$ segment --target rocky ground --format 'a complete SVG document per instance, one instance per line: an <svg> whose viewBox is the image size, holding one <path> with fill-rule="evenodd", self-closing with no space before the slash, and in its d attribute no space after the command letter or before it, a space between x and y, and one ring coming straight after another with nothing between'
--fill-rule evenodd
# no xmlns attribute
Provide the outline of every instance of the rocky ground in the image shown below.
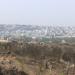
<svg viewBox="0 0 75 75"><path fill-rule="evenodd" d="M16 63L16 57L11 55L3 54L5 55L1 54L0 55L0 75L29 75L27 74L23 71L22 72L22 68L17 64L19 63Z"/></svg>

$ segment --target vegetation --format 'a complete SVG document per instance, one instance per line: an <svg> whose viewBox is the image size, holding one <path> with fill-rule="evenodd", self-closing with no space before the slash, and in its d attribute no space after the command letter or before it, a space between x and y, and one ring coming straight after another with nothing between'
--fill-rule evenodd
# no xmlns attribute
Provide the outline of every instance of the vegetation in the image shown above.
<svg viewBox="0 0 75 75"><path fill-rule="evenodd" d="M55 43L47 44L42 44L38 43L34 44L30 44L23 42L19 43L21 42L17 42L13 41L14 42L6 43L0 43L0 52L4 52L11 51L12 54L16 55L17 59L17 60L21 65L21 66L25 72L26 71L29 75L49 75L51 74L56 75L54 74L59 75L74 75L75 71L74 73L75 67L75 44L70 43L66 44L68 43L62 44L53 44Z"/></svg>

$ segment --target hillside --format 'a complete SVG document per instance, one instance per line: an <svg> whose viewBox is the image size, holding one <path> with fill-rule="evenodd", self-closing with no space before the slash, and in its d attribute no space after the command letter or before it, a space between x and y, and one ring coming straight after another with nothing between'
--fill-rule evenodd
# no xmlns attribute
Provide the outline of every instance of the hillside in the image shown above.
<svg viewBox="0 0 75 75"><path fill-rule="evenodd" d="M16 42L12 42L10 43L0 43L0 61L1 73L5 73L6 71L6 70L10 72L9 70L13 70L11 69L14 68L17 70L17 74L22 71L23 73L27 73L29 75L51 75L49 74L56 75L74 75L75 73L75 44L70 43L60 44L50 43L52 44L42 44L38 43L36 44L32 44ZM11 75L13 74L8 74ZM13 72L14 74L14 71Z"/></svg>

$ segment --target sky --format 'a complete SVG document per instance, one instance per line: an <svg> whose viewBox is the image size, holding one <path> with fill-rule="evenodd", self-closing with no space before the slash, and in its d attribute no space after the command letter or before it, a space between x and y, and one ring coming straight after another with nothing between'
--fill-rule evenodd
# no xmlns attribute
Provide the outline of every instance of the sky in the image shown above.
<svg viewBox="0 0 75 75"><path fill-rule="evenodd" d="M0 0L0 24L24 24L29 25L27 24L36 25L60 25L58 24L65 25L75 25L75 0Z"/></svg>

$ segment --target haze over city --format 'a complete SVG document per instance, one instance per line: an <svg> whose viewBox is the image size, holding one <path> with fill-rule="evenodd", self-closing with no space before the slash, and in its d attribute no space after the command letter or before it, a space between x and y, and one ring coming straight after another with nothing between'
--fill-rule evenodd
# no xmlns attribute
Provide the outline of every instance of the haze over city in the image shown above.
<svg viewBox="0 0 75 75"><path fill-rule="evenodd" d="M64 25L75 25L75 8L74 10L75 5L75 1L73 0L61 0L63 1L59 0L0 0L0 24L24 24L29 25L27 24L36 25L52 25L50 24L54 25L52 24L57 25L61 25L59 24Z"/></svg>

